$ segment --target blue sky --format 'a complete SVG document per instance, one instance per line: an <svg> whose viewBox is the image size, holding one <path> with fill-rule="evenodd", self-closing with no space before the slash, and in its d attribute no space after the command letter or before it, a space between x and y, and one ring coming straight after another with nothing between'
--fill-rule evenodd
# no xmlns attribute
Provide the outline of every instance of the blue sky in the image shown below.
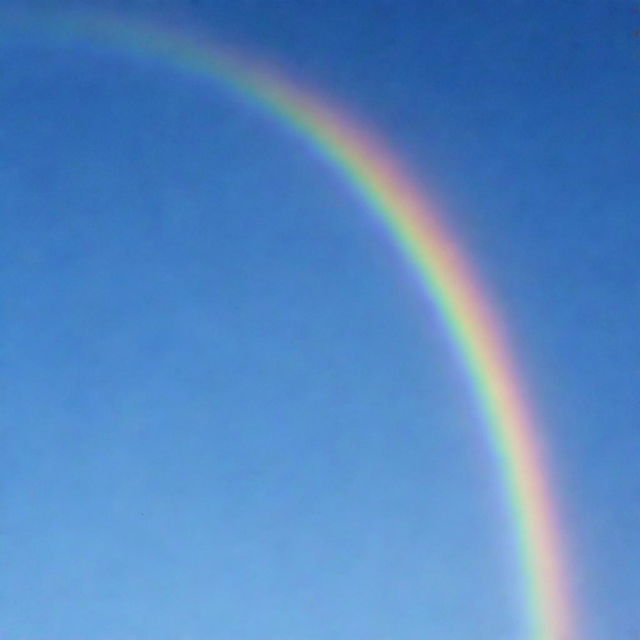
<svg viewBox="0 0 640 640"><path fill-rule="evenodd" d="M383 233L337 174L284 127L214 83L210 86L154 64L80 47L57 51L37 43L0 46L0 266L3 377L0 462L0 636L8 640L251 639L512 639L523 637L508 519L502 513L498 482L468 389L433 309L424 303ZM260 52L293 75L350 108L392 146L424 184L447 205L449 219L502 306L553 453L588 637L598 640L638 637L637 594L640 590L640 432L638 428L639 190L638 41L632 38L640 23L631 3L459 2L176 2L105 4L123 13L150 8L164 19L189 19L218 38Z"/></svg>

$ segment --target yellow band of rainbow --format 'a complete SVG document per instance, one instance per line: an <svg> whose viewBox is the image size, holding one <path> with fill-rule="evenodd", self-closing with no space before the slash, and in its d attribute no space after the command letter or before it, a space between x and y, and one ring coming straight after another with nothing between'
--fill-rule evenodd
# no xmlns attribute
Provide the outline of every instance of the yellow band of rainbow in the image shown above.
<svg viewBox="0 0 640 640"><path fill-rule="evenodd" d="M440 312L467 371L482 414L490 445L495 454L510 510L520 567L522 604L526 617L526 632L531 640L577 640L576 617L569 587L566 555L549 480L549 470L520 378L506 343L505 333L476 276L440 217L392 154L359 125L321 99L261 65L177 29L128 20L109 14L81 13L13 14L0 23L0 43L13 29L37 31L57 41L96 43L134 55L158 59L184 72L220 81L247 97L301 135L338 169L384 225L397 247L417 275L422 290Z"/></svg>

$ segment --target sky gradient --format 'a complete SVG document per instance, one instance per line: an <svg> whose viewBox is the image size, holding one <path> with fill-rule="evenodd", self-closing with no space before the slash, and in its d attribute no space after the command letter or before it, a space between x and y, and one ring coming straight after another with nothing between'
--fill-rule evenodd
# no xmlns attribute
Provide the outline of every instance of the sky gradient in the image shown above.
<svg viewBox="0 0 640 640"><path fill-rule="evenodd" d="M9 638L266 637L516 637L521 631L511 587L514 571L490 459L473 427L477 419L464 380L432 311L424 306L385 239L339 179L284 130L230 94L152 65L87 50L55 52L17 46L4 49L2 126L3 270L6 310L3 512L3 624ZM638 455L633 386L639 356L632 322L638 310L634 168L638 125L629 84L634 68L633 14L625 6L593 3L580 13L524 3L483 11L440 5L298 5L191 7L192 17L232 42L246 42L350 106L390 140L450 211L453 222L502 303L546 425L574 550L575 572L592 638L633 637L639 622L632 602L637 585ZM165 5L162 14L185 9Z"/></svg>

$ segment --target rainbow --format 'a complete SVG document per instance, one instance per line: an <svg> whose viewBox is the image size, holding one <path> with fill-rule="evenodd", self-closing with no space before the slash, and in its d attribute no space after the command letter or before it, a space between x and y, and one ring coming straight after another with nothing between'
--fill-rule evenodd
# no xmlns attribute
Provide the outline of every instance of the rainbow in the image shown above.
<svg viewBox="0 0 640 640"><path fill-rule="evenodd" d="M0 23L0 43L15 32L44 35L58 43L88 43L160 61L183 72L224 83L294 130L333 165L368 206L369 211L381 221L399 251L417 277L422 292L438 308L467 373L481 412L488 442L495 455L510 512L519 568L521 600L528 637L537 640L576 640L576 617L569 585L566 550L550 486L549 471L539 434L505 336L505 331L476 274L442 220L396 158L368 132L329 103L254 60L248 60L191 33L109 14L73 13L8 14Z"/></svg>

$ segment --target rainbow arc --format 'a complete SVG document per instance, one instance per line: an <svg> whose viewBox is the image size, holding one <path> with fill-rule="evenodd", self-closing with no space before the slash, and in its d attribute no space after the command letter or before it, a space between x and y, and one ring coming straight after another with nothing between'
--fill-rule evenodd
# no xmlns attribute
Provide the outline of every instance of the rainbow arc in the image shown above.
<svg viewBox="0 0 640 640"><path fill-rule="evenodd" d="M483 430L497 462L498 471L508 502L519 566L521 600L530 640L577 640L576 615L570 589L566 546L560 525L541 438L501 322L479 278L440 215L400 163L381 142L329 102L303 89L260 63L232 53L194 35L142 21L137 23L112 14L72 13L8 15L0 24L0 43L14 32L38 33L57 43L90 43L133 56L156 59L182 72L221 82L252 101L297 133L338 169L342 176L383 224L396 247L416 275L423 294L437 307L468 375L470 386L483 416Z"/></svg>

